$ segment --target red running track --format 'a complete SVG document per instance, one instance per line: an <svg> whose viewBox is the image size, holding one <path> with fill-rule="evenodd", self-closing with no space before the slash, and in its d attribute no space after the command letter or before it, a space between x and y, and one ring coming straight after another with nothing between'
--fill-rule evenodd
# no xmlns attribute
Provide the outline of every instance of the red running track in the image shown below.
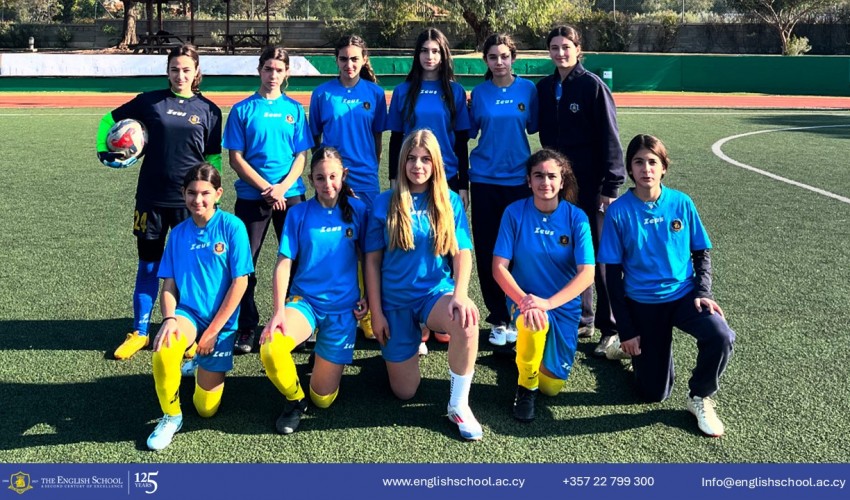
<svg viewBox="0 0 850 500"><path fill-rule="evenodd" d="M617 106L623 108L699 108L766 109L850 109L850 97L802 96L707 94L652 93L614 93ZM77 94L71 93L15 94L0 94L0 108L115 108L131 99L136 94L128 93ZM205 95L222 107L230 106L245 98L248 94L210 92ZM286 94L306 106L309 102L309 92L294 92Z"/></svg>

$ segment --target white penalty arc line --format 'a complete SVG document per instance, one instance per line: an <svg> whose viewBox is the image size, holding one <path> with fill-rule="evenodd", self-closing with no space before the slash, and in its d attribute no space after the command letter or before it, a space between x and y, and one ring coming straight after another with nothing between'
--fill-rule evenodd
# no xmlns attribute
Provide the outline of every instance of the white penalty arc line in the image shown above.
<svg viewBox="0 0 850 500"><path fill-rule="evenodd" d="M783 177L773 173L742 163L731 158L722 151L722 146L729 141L740 138L755 135L776 132L818 129L844 127L850 127L850 123L840 125L831 125L774 129L756 131L730 136L719 140L712 145L712 152L721 159L733 165L788 184L808 190L845 203L850 204L850 199L825 190Z"/></svg>

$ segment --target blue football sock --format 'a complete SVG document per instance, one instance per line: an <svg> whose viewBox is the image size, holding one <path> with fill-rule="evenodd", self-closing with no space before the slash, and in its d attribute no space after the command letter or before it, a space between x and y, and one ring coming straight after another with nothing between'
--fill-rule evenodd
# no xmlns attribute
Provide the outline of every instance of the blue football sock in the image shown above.
<svg viewBox="0 0 850 500"><path fill-rule="evenodd" d="M140 335L147 335L148 327L152 310L158 294L159 286L158 272L159 262L149 262L139 260L134 292L133 294L134 322L133 328L138 331Z"/></svg>

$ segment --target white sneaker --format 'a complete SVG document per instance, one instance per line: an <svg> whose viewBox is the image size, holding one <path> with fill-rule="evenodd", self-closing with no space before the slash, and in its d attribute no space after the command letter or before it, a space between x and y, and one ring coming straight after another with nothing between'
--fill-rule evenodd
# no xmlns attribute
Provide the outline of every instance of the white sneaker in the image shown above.
<svg viewBox="0 0 850 500"><path fill-rule="evenodd" d="M193 358L186 361L181 367L181 375L184 377L194 377L198 367L198 364L195 358Z"/></svg>
<svg viewBox="0 0 850 500"><path fill-rule="evenodd" d="M620 341L618 336L613 336L614 340L612 344L607 347L604 354L607 359L612 360L620 360L629 359L632 357L622 350L620 345Z"/></svg>
<svg viewBox="0 0 850 500"><path fill-rule="evenodd" d="M489 343L495 346L502 346L506 345L507 341L507 329L505 325L501 324L491 328L489 339Z"/></svg>
<svg viewBox="0 0 850 500"><path fill-rule="evenodd" d="M428 348L425 342L421 342L419 346L418 351L420 357L425 356L427 356L429 352Z"/></svg>
<svg viewBox="0 0 850 500"><path fill-rule="evenodd" d="M147 445L150 450L157 451L164 449L172 442L174 434L182 428L183 419L182 414L174 416L164 415L157 426L147 440Z"/></svg>
<svg viewBox="0 0 850 500"><path fill-rule="evenodd" d="M505 338L507 343L516 343L518 334L516 327L512 324L508 324L505 328Z"/></svg>
<svg viewBox="0 0 850 500"><path fill-rule="evenodd" d="M476 441L483 439L483 431L481 426L468 406L462 407L453 407L449 405L447 408L447 415L449 420L457 425L461 435L465 440Z"/></svg>
<svg viewBox="0 0 850 500"><path fill-rule="evenodd" d="M724 425L717 416L715 411L716 403L709 397L702 398L697 396L692 397L688 396L687 401L688 410L697 418L699 429L705 434L712 437L718 437L723 435L725 431Z"/></svg>
<svg viewBox="0 0 850 500"><path fill-rule="evenodd" d="M619 339L618 335L604 335L600 340L593 352L594 356L602 357L606 356L606 352L608 348L616 343L619 347Z"/></svg>

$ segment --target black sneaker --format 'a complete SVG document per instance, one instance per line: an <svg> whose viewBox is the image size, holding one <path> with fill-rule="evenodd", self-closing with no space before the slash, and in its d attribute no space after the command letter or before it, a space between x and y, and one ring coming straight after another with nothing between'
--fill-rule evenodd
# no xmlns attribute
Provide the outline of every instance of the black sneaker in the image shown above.
<svg viewBox="0 0 850 500"><path fill-rule="evenodd" d="M234 353L239 354L247 354L252 352L255 342L255 328L250 330L237 330L237 338L234 347Z"/></svg>
<svg viewBox="0 0 850 500"><path fill-rule="evenodd" d="M535 401L538 390L530 390L522 386L518 386L513 407L513 415L516 420L523 422L532 422L535 418Z"/></svg>
<svg viewBox="0 0 850 500"><path fill-rule="evenodd" d="M286 401L283 411L276 421L276 431L280 434L290 434L296 431L300 423L303 414L307 413L307 402L305 398L295 401Z"/></svg>

